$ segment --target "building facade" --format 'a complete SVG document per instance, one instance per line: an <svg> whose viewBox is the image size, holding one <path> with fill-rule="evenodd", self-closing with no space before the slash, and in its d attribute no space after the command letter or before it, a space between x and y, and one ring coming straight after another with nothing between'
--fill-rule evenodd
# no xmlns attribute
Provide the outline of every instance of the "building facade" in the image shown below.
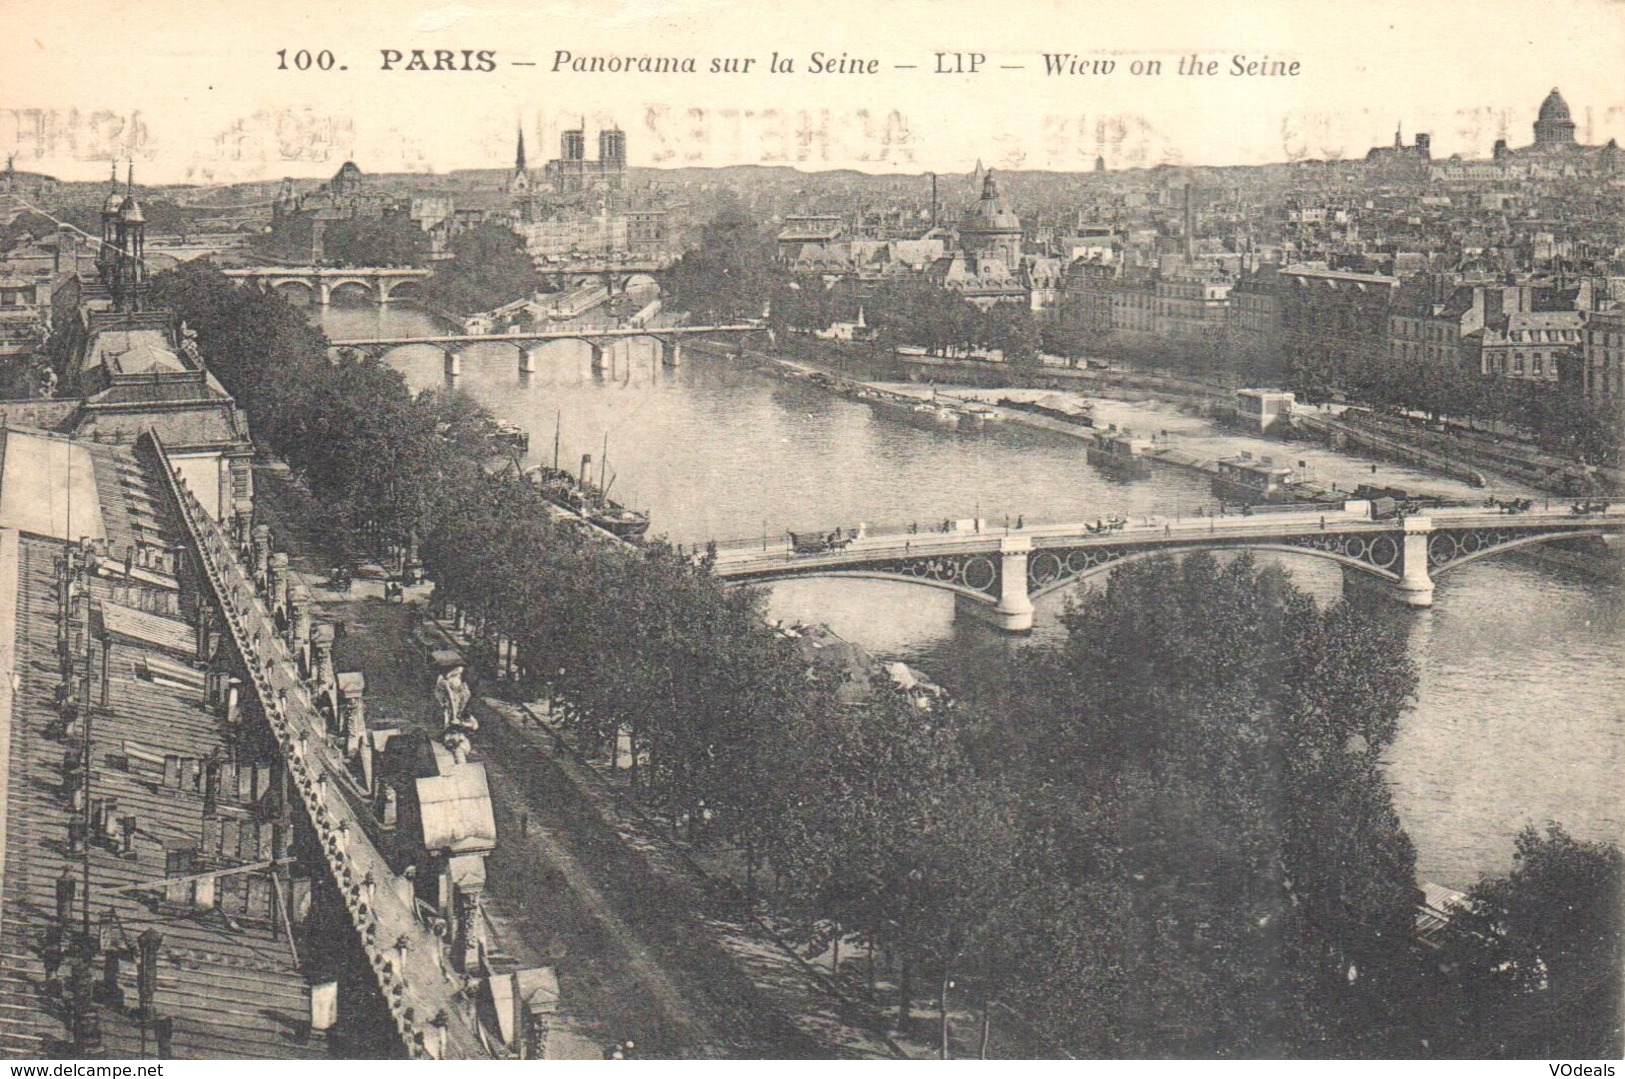
<svg viewBox="0 0 1625 1079"><path fill-rule="evenodd" d="M1625 309L1612 309L1591 314L1582 331L1582 384L1586 396L1617 404L1625 402Z"/></svg>
<svg viewBox="0 0 1625 1079"><path fill-rule="evenodd" d="M1586 321L1583 313L1578 311L1509 312L1486 320L1479 349L1481 375L1549 383L1558 383L1562 372L1581 355Z"/></svg>
<svg viewBox="0 0 1625 1079"><path fill-rule="evenodd" d="M1344 385L1350 373L1384 352L1389 308L1400 281L1392 276L1331 270L1318 266L1298 264L1284 267L1276 277L1282 360L1289 370L1310 374L1310 380L1332 387Z"/></svg>
<svg viewBox="0 0 1625 1079"><path fill-rule="evenodd" d="M151 306L145 255L145 214L133 194L110 191L101 214L102 234L93 269L68 275L53 296L56 359L67 369L66 388L76 402L62 429L83 438L129 444L149 429L163 438L171 459L212 515L227 521L252 499L251 463L254 451L245 414L205 365L193 335L168 311Z"/></svg>
<svg viewBox="0 0 1625 1079"><path fill-rule="evenodd" d="M1226 333L1229 298L1234 283L1225 278L1196 274L1160 276L1155 285L1155 331L1160 338L1171 341L1211 341L1221 338Z"/></svg>
<svg viewBox="0 0 1625 1079"><path fill-rule="evenodd" d="M597 160L586 158L585 123L582 127L561 132L560 157L547 163L544 172L545 179L559 194L574 195L600 190L610 193L619 193L624 186L626 169L626 135L617 127L600 131Z"/></svg>

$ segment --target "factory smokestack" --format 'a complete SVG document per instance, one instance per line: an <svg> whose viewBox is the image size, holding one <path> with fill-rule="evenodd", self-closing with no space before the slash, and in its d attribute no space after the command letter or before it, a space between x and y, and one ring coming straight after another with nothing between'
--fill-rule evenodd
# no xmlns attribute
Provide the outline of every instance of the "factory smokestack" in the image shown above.
<svg viewBox="0 0 1625 1079"><path fill-rule="evenodd" d="M1191 196L1191 185L1188 181L1184 186L1183 193L1183 238L1184 242L1183 247L1185 261L1188 267L1194 264L1194 223Z"/></svg>

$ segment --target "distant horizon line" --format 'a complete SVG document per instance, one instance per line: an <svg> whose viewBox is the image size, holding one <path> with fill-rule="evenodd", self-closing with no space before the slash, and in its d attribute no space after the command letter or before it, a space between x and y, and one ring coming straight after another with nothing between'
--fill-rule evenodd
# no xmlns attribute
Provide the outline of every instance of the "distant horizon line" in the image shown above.
<svg viewBox="0 0 1625 1079"><path fill-rule="evenodd" d="M1089 176L1165 171L1236 170L1367 164L1365 154L1349 157L1315 157L1252 163L1216 164L1161 162L1154 164L1110 166L1101 171L1093 168L1041 168L999 165L984 167L979 172L1024 175ZM370 171L353 158L347 158L328 172L289 174L259 178L216 181L137 181L136 189L187 188L191 189L224 188L305 180L328 180L348 164L354 164L367 177L435 178L474 173L511 174L517 170L512 165L475 166L423 171L404 169ZM844 173L880 178L974 177L979 173L976 165L962 171L919 169L911 171L876 171L850 166L809 167L796 163L737 162L728 164L626 165L626 171L672 172L687 171L718 172L737 169L784 170L810 176ZM65 179L54 174L19 168L15 169L16 178L33 177L67 185L94 186L109 182L105 179ZM1493 156L1473 157L1457 153L1429 160L1432 164L1475 163L1495 164ZM527 166L526 173L544 172L546 165ZM1513 154L1524 147L1513 147Z"/></svg>

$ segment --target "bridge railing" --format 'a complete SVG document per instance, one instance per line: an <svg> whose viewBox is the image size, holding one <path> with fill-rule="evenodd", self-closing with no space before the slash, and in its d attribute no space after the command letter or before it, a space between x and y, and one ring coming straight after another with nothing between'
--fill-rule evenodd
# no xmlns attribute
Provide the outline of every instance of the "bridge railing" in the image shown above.
<svg viewBox="0 0 1625 1079"><path fill-rule="evenodd" d="M1387 532L1403 527L1404 517L1373 518L1358 509L1328 510L1316 505L1283 508L1297 512L1180 516L1154 514L1122 518L1120 527L1097 530L1098 522L1028 520L1021 529L984 520L981 532L969 527L912 533L905 528L865 527L860 537L854 528L842 527L842 545L834 549L796 552L786 532L716 542L716 552L726 569L748 568L761 561L776 564L782 559L809 566L898 557L915 557L990 549L1007 537L1031 538L1035 551L1049 545L1045 540L1110 544L1116 542L1187 544L1207 539L1244 540L1255 537L1314 535L1321 532ZM1490 506L1445 507L1426 514L1434 529L1467 527L1514 528L1599 525L1620 526L1625 503L1575 515L1567 504L1507 515ZM831 537L832 529L796 531L803 540ZM697 556L705 551L704 543L691 546Z"/></svg>
<svg viewBox="0 0 1625 1079"><path fill-rule="evenodd" d="M1068 516L1047 516L1013 512L1007 515L1002 509L983 513L978 530L975 516L897 521L832 522L828 527L770 531L764 534L713 540L720 553L788 547L790 531L807 538L831 534L839 524L843 535L853 536L861 525L865 541L895 539L900 547L906 541L927 542L958 538L1040 535L1060 529L1083 534L1088 526L1122 520L1127 528L1159 528L1165 525L1187 526L1196 521L1243 519L1243 515L1233 512L1221 516L1217 501L1204 504L1191 502L1135 514L1106 513L1085 519ZM1318 504L1293 507L1271 507L1281 513L1326 514L1341 511L1342 503L1327 506Z"/></svg>
<svg viewBox="0 0 1625 1079"><path fill-rule="evenodd" d="M422 925L406 899L395 889L396 875L372 843L362 819L336 781L345 767L328 746L323 721L274 621L224 533L172 465L156 432L148 432L165 482L246 669L261 710L277 740L293 786L316 833L332 881L343 900L405 1050L413 1056L489 1058L470 1016L464 1014L463 996L443 967L440 941Z"/></svg>
<svg viewBox="0 0 1625 1079"><path fill-rule="evenodd" d="M990 538L1007 534L1015 535L1061 521L1048 522L1028 517L1020 530L1015 525L1017 519L1013 516L1007 530L1002 513L997 520L984 517L980 531L971 525L972 518L954 518L947 533L942 529L943 519L933 521L872 523L867 521L840 525L843 536L855 536L861 524L864 539L871 543L878 540L895 539L900 548L906 541L985 536ZM790 547L790 531L803 538L826 536L836 531L833 523L827 527L770 531L765 536L741 537L713 541L719 552L735 552ZM911 532L909 524L917 524L918 528Z"/></svg>

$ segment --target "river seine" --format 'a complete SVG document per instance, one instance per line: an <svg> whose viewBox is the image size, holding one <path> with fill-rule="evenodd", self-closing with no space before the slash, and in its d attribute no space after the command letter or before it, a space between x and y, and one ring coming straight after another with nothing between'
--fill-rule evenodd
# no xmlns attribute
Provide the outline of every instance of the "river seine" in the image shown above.
<svg viewBox="0 0 1625 1079"><path fill-rule="evenodd" d="M1001 531L1006 519L1090 520L1115 513L1181 515L1213 501L1203 476L1160 466L1147 480L1116 482L1085 463L1081 442L1015 425L975 437L916 429L809 386L778 381L733 360L687 352L681 369L664 369L644 341L616 346L607 371L596 375L580 342L557 342L537 353L537 372L521 376L512 347L475 345L464 352L457 386L531 434L531 462L551 461L557 429L560 464L573 468L589 453L597 470L606 444L612 497L652 513L653 531L683 543L763 537L782 542L783 531L934 523L977 515ZM1516 555L1481 560L1439 579L1433 609L1416 612L1367 602L1371 615L1406 626L1421 686L1386 762L1399 813L1418 848L1418 878L1464 889L1485 872L1506 872L1518 828L1555 819L1579 837L1620 841L1625 830L1619 783L1625 752L1625 607L1616 584ZM776 618L818 621L880 654L905 658L951 689L972 690L1022 642L955 615L950 595L929 588L875 581L804 580L774 586L769 611ZM398 307L331 307L320 321L334 339L438 332L427 314ZM438 350L412 345L388 356L415 389L447 385ZM1341 595L1341 573L1332 565L1309 557L1281 556L1298 583L1326 602ZM1063 599L1042 600L1034 640L1054 636ZM1314 450L1325 469L1366 474L1364 459ZM1379 480L1443 490L1453 487L1380 465ZM1273 453L1302 455L1311 451L1274 445Z"/></svg>

